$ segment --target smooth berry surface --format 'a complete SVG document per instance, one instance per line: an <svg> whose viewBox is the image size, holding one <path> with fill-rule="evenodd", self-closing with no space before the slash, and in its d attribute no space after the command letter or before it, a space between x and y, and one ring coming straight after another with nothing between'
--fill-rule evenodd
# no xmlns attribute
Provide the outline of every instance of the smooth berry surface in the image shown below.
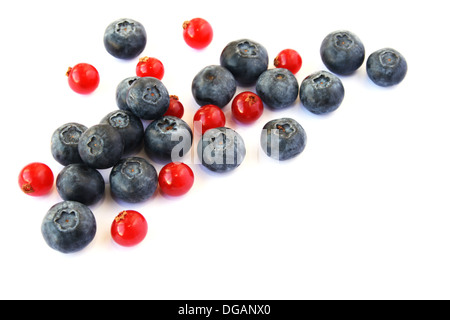
<svg viewBox="0 0 450 320"><path fill-rule="evenodd" d="M202 135L208 130L214 128L220 127L224 127L226 122L226 118L224 113L220 107L213 105L205 105L197 110L194 116L194 122L200 122L202 126Z"/></svg>
<svg viewBox="0 0 450 320"><path fill-rule="evenodd" d="M136 75L139 77L153 77L162 80L165 71L164 70L164 66L160 60L156 58L152 57L147 57L147 56L140 59L136 67Z"/></svg>
<svg viewBox="0 0 450 320"><path fill-rule="evenodd" d="M161 191L167 195L172 196L180 196L186 194L192 187L194 183L194 174L192 170L187 164L181 163L172 162L164 166L161 170L159 176L159 184Z"/></svg>
<svg viewBox="0 0 450 320"><path fill-rule="evenodd" d="M54 180L54 176L52 170L45 164L37 162L29 164L22 169L19 175L18 180L19 186L24 193L31 196L42 196L49 193L53 186Z"/></svg>
<svg viewBox="0 0 450 320"><path fill-rule="evenodd" d="M63 253L71 253L79 251L83 249L90 244L96 235L97 227L96 220L91 210L85 205L75 201L63 201L51 207L42 221L41 232L46 243L53 249Z"/></svg>
<svg viewBox="0 0 450 320"><path fill-rule="evenodd" d="M179 100L178 96L174 95L170 95L170 101L169 108L165 114L163 115L166 116L173 116L181 119L183 117L184 113L184 107L182 103Z"/></svg>
<svg viewBox="0 0 450 320"><path fill-rule="evenodd" d="M263 102L259 96L254 93L249 91L245 91L237 95L234 99L232 103L232 113L235 119L242 123L249 124L254 122L260 118L263 113L264 109Z"/></svg>
<svg viewBox="0 0 450 320"><path fill-rule="evenodd" d="M147 41L147 35L144 26L139 22L132 19L119 19L109 24L104 33L104 45L107 51L113 56L119 59L132 59L139 56L145 48Z"/></svg>
<svg viewBox="0 0 450 320"><path fill-rule="evenodd" d="M84 63L79 63L73 67L69 67L69 68L66 74L68 77L68 82L71 89L76 92L80 94L89 94L93 92L98 87L100 80L99 74L96 68L90 64Z"/></svg>
<svg viewBox="0 0 450 320"><path fill-rule="evenodd" d="M111 235L114 241L118 244L122 246L129 247L134 246L140 243L146 237L148 229L148 225L146 220L144 216L138 212L133 210L128 210L120 213L114 220L111 226Z"/></svg>
<svg viewBox="0 0 450 320"><path fill-rule="evenodd" d="M284 68L289 70L294 74L295 74L301 69L302 63L302 59L300 55L296 50L290 49L285 49L278 54L274 60L274 66L277 68Z"/></svg>
<svg viewBox="0 0 450 320"><path fill-rule="evenodd" d="M209 22L204 19L200 18L194 18L193 20L187 21L183 23L183 37L186 43L191 47L195 49L203 49L207 47L212 41L213 37L213 30Z"/></svg>

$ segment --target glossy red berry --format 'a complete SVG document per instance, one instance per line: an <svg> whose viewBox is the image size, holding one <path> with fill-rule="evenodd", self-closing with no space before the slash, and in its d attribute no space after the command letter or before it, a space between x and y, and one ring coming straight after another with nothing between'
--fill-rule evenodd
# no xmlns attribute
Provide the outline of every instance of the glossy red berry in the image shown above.
<svg viewBox="0 0 450 320"><path fill-rule="evenodd" d="M205 105L197 110L194 116L194 122L201 122L202 134L203 134L208 130L214 128L220 127L224 127L226 122L226 118L224 113L220 107L213 105Z"/></svg>
<svg viewBox="0 0 450 320"><path fill-rule="evenodd" d="M138 212L132 210L128 210L120 213L114 220L111 227L111 235L114 241L120 245L128 247L136 245L140 243L146 237L148 229L148 225L146 220L144 216Z"/></svg>
<svg viewBox="0 0 450 320"><path fill-rule="evenodd" d="M205 20L201 18L195 18L189 21L185 21L183 24L183 36L186 43L191 47L195 49L202 49L208 46L211 42L213 38L213 30L210 24Z"/></svg>
<svg viewBox="0 0 450 320"><path fill-rule="evenodd" d="M138 63L136 67L136 75L140 77L153 77L162 80L162 79L164 75L164 67L161 61L156 58L150 57L142 57L144 58L140 58Z"/></svg>
<svg viewBox="0 0 450 320"><path fill-rule="evenodd" d="M180 196L185 194L192 188L194 181L194 174L191 168L187 165L183 163L173 162L164 166L161 170L159 174L158 180L161 191L165 194L171 196Z"/></svg>
<svg viewBox="0 0 450 320"><path fill-rule="evenodd" d="M182 103L179 100L178 96L174 95L171 95L170 97L170 101L169 108L165 114L163 115L166 116L173 116L181 119L183 117L184 113L184 107Z"/></svg>
<svg viewBox="0 0 450 320"><path fill-rule="evenodd" d="M235 119L243 123L247 124L252 123L259 119L263 113L264 109L263 103L260 97L254 93L249 91L238 94L233 100L232 105L232 113Z"/></svg>
<svg viewBox="0 0 450 320"><path fill-rule="evenodd" d="M53 186L54 181L54 177L53 173L50 168L46 165L42 163L35 162L27 165L21 171L19 175L18 180L19 186L24 193L31 196L42 196L50 192Z"/></svg>
<svg viewBox="0 0 450 320"><path fill-rule="evenodd" d="M89 64L85 63L81 63L69 68L66 74L68 77L68 83L72 90L78 93L83 94L88 94L93 92L98 87L100 80L99 74L95 67Z"/></svg>
<svg viewBox="0 0 450 320"><path fill-rule="evenodd" d="M274 66L278 68L284 68L289 70L294 74L296 74L300 69L302 65L302 59L299 53L296 51L292 49L286 49L282 51L281 51L274 60Z"/></svg>

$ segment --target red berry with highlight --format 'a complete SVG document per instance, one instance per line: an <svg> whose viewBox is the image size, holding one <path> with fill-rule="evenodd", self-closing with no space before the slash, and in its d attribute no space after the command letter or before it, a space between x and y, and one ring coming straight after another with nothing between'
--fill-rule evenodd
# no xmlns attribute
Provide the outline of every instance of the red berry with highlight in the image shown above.
<svg viewBox="0 0 450 320"><path fill-rule="evenodd" d="M45 195L49 193L53 186L54 181L54 177L53 173L50 168L46 165L42 163L35 162L27 165L21 171L19 175L18 180L19 186L24 193L31 196L41 196Z"/></svg>
<svg viewBox="0 0 450 320"><path fill-rule="evenodd" d="M195 18L189 21L185 21L183 24L183 36L186 43L191 47L195 49L202 49L208 46L211 42L213 38L213 30L210 24L205 20L201 18Z"/></svg>
<svg viewBox="0 0 450 320"><path fill-rule="evenodd" d="M259 119L263 113L264 109L263 103L260 97L254 93L249 91L238 94L233 100L232 105L232 113L234 117L240 122L247 124L252 123Z"/></svg>
<svg viewBox="0 0 450 320"><path fill-rule="evenodd" d="M179 100L178 96L174 95L171 95L170 97L170 101L169 108L165 114L163 115L166 116L173 116L181 119L183 117L184 113L184 107L182 103Z"/></svg>
<svg viewBox="0 0 450 320"><path fill-rule="evenodd" d="M136 75L140 77L153 77L162 80L162 79L164 75L164 67L161 61L156 58L150 57L142 57L144 58L140 58L138 63L136 67Z"/></svg>
<svg viewBox="0 0 450 320"><path fill-rule="evenodd" d="M280 68L284 68L289 70L294 74L295 74L301 69L302 63L302 59L299 53L296 51L292 49L286 49L282 51L281 51L274 60L274 63L275 67Z"/></svg>
<svg viewBox="0 0 450 320"><path fill-rule="evenodd" d="M161 191L167 195L172 196L180 196L185 194L192 188L194 181L194 174L191 168L187 165L183 163L173 163L173 162L164 166L161 170L159 174L158 180Z"/></svg>
<svg viewBox="0 0 450 320"><path fill-rule="evenodd" d="M132 210L128 210L120 213L114 220L111 227L111 235L114 241L120 245L128 247L136 245L143 241L147 234L148 229L148 225L144 216L138 212Z"/></svg>
<svg viewBox="0 0 450 320"><path fill-rule="evenodd" d="M98 87L100 80L99 74L96 68L89 64L85 63L81 63L69 68L66 74L68 77L68 83L72 90L80 94L88 94L93 92Z"/></svg>
<svg viewBox="0 0 450 320"><path fill-rule="evenodd" d="M224 127L226 123L226 118L224 113L221 108L217 106L209 104L211 105L206 105L198 109L194 116L194 122L200 122L202 126L202 135L208 130L214 128L220 127Z"/></svg>

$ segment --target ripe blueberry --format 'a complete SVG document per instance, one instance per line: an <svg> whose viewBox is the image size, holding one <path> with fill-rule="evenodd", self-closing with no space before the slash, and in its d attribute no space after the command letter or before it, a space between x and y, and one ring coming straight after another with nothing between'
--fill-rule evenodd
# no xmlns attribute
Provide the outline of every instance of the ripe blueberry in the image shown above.
<svg viewBox="0 0 450 320"><path fill-rule="evenodd" d="M314 73L304 79L301 85L299 95L302 103L306 109L315 114L322 114L331 112L337 109L341 104L344 98L345 92L344 87L340 79L336 76L326 71L321 71Z"/></svg>
<svg viewBox="0 0 450 320"><path fill-rule="evenodd" d="M106 124L99 124L88 129L81 135L78 147L80 156L84 163L93 168L98 169L106 169L115 165L123 155L124 145L122 137L118 131L111 126Z"/></svg>
<svg viewBox="0 0 450 320"><path fill-rule="evenodd" d="M179 161L190 151L193 137L192 130L186 122L176 117L170 116L165 116L152 122L146 129L144 136L144 145L147 155L152 159L156 161L165 163Z"/></svg>
<svg viewBox="0 0 450 320"><path fill-rule="evenodd" d="M299 85L297 79L288 69L280 68L268 70L262 73L256 84L256 91L259 96L266 105L273 109L281 109L292 105L297 98L299 90Z"/></svg>
<svg viewBox="0 0 450 320"><path fill-rule="evenodd" d="M199 105L202 106L210 104L215 105L222 108L228 104L232 99L236 91L236 82L232 74L226 69L217 65L212 65L204 68L194 77L192 84L192 93L194 98Z"/></svg>
<svg viewBox="0 0 450 320"><path fill-rule="evenodd" d="M130 157L121 160L118 164L113 167L109 178L112 196L116 199L132 203L142 202L150 198L154 193L158 184L158 176L154 167L145 159L138 157Z"/></svg>
<svg viewBox="0 0 450 320"><path fill-rule="evenodd" d="M396 50L389 48L384 48L372 53L367 60L366 68L369 78L376 84L383 87L393 86L400 83L405 78L407 71L407 63L404 57Z"/></svg>
<svg viewBox="0 0 450 320"><path fill-rule="evenodd" d="M247 39L243 39L230 42L223 50L220 57L220 64L232 73L238 83L245 86L250 86L255 84L258 78L268 67L268 53L264 46L254 41Z"/></svg>
<svg viewBox="0 0 450 320"><path fill-rule="evenodd" d="M282 161L285 160L290 159L300 154L305 148L307 139L306 134L303 128L296 120L289 118L283 118L270 121L264 126L261 135L261 146L264 152L271 158Z"/></svg>
<svg viewBox="0 0 450 320"><path fill-rule="evenodd" d="M100 124L107 124L116 129L121 135L123 140L124 146L124 155L129 155L134 153L138 153L142 148L144 132L144 128L141 120L136 116L132 112L123 110L118 110L110 113L101 120Z"/></svg>
<svg viewBox="0 0 450 320"><path fill-rule="evenodd" d="M94 239L97 229L95 217L88 207L78 202L70 201L65 201L55 205L50 208L42 222L41 229L42 234L47 244L52 248L63 253L72 253L83 249Z"/></svg>
<svg viewBox="0 0 450 320"><path fill-rule="evenodd" d="M51 140L51 151L53 156L56 161L65 166L75 163L82 163L81 157L80 157L78 149L78 143L81 136L83 132L87 130L86 126L76 123L67 123L58 128L53 134Z"/></svg>
<svg viewBox="0 0 450 320"><path fill-rule="evenodd" d="M76 201L88 206L96 204L103 198L105 190L105 183L103 177L98 171L83 164L72 164L65 167L58 175L56 181L56 187L59 194L63 200Z"/></svg>
<svg viewBox="0 0 450 320"><path fill-rule="evenodd" d="M151 77L143 77L145 78L140 78L133 82L128 91L126 102L130 111L140 118L146 120L153 120L163 116L168 109L170 104L170 96L164 84L158 79Z"/></svg>
<svg viewBox="0 0 450 320"><path fill-rule="evenodd" d="M321 45L320 50L322 61L331 72L342 75L347 75L352 73L358 69L363 64L365 56L365 49L363 44L359 38L354 34L348 31L335 31L326 36Z"/></svg>
<svg viewBox="0 0 450 320"><path fill-rule="evenodd" d="M197 149L198 155L202 162L203 166L212 171L221 173L236 169L244 160L246 153L245 143L241 136L235 131L226 127L221 127L219 128L214 128L206 131L199 142Z"/></svg>
<svg viewBox="0 0 450 320"><path fill-rule="evenodd" d="M111 23L106 29L104 35L104 45L107 51L116 58L123 59L132 59L140 55L145 48L147 41L147 35L144 26L140 23L131 19L120 19Z"/></svg>

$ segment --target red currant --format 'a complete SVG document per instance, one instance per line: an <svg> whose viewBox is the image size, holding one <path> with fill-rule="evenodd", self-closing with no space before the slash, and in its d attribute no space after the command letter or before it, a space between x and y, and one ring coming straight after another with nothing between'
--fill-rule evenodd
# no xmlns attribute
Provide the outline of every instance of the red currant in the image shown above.
<svg viewBox="0 0 450 320"><path fill-rule="evenodd" d="M202 129L202 135L208 130L214 128L220 127L224 127L226 122L226 118L224 113L220 107L213 105L205 105L197 110L194 116L194 122L201 121Z"/></svg>
<svg viewBox="0 0 450 320"><path fill-rule="evenodd" d="M274 63L275 67L280 68L284 68L289 70L294 74L296 74L300 69L302 65L302 59L298 52L292 49L284 49L286 50L281 51L274 60Z"/></svg>
<svg viewBox="0 0 450 320"><path fill-rule="evenodd" d="M179 100L178 96L174 95L171 95L170 97L170 101L169 108L165 114L163 115L166 116L173 116L181 119L183 117L184 113L184 107L182 103Z"/></svg>
<svg viewBox="0 0 450 320"><path fill-rule="evenodd" d="M53 186L54 181L54 177L53 173L50 168L46 165L42 163L35 162L27 165L21 171L19 175L18 181L19 185L23 192L31 196L41 196L49 193Z"/></svg>
<svg viewBox="0 0 450 320"><path fill-rule="evenodd" d="M120 213L114 220L111 227L111 235L114 241L120 245L128 247L136 245L140 243L146 236L148 230L148 226L145 217L137 211L129 210Z"/></svg>
<svg viewBox="0 0 450 320"><path fill-rule="evenodd" d="M191 47L195 49L202 49L206 47L211 43L213 36L213 30L210 24L205 20L201 18L195 18L189 21L185 21L183 24L183 36L186 43Z"/></svg>
<svg viewBox="0 0 450 320"><path fill-rule="evenodd" d="M172 162L164 166L161 170L159 174L158 180L160 188L162 192L170 196L180 196L186 194L190 190L193 185L194 181L194 174L191 168L187 165L183 163Z"/></svg>
<svg viewBox="0 0 450 320"><path fill-rule="evenodd" d="M164 75L164 67L161 61L155 58L151 57L142 57L144 58L140 58L138 63L136 67L136 75L140 77L153 77L162 80L162 79Z"/></svg>
<svg viewBox="0 0 450 320"><path fill-rule="evenodd" d="M83 94L88 94L93 92L98 86L100 81L99 74L95 67L89 64L85 63L81 63L69 68L66 74L68 77L68 83L72 90L78 93Z"/></svg>
<svg viewBox="0 0 450 320"><path fill-rule="evenodd" d="M233 100L232 105L232 113L235 118L240 122L247 124L252 123L259 119L263 113L264 107L263 103L260 97L254 93L249 91L238 94Z"/></svg>

